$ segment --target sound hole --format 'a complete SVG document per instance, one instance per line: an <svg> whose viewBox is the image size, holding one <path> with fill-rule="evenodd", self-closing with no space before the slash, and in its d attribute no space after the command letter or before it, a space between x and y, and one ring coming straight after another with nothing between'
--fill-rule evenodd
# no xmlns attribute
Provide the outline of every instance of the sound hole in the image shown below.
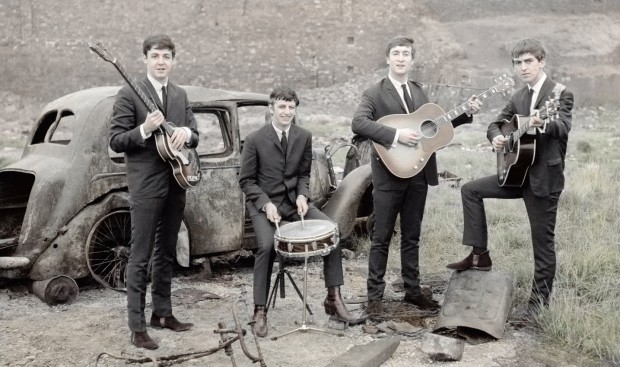
<svg viewBox="0 0 620 367"><path fill-rule="evenodd" d="M431 138L435 136L438 132L438 128L436 124L433 121L429 120L424 120L426 121L422 122L420 130L422 135L427 138Z"/></svg>

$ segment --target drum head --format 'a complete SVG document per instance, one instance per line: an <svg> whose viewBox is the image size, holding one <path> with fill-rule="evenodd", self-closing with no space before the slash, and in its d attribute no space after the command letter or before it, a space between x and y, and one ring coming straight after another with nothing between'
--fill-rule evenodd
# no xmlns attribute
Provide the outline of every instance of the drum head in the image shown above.
<svg viewBox="0 0 620 367"><path fill-rule="evenodd" d="M322 238L323 236L328 235L336 231L337 225L333 222L326 220L305 220L302 227L302 221L288 223L279 228L279 234L276 230L275 237L280 240L283 241L298 243L306 242Z"/></svg>

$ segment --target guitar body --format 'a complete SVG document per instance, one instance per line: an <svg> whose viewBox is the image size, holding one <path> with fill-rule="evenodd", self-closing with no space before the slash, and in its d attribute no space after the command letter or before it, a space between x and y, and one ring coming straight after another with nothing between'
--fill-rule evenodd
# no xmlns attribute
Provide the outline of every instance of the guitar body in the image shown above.
<svg viewBox="0 0 620 367"><path fill-rule="evenodd" d="M409 178L419 173L425 166L429 158L435 151L448 145L454 139L454 129L451 123L447 123L439 125L433 121L445 114L443 110L439 105L428 103L422 106L411 114L400 114L388 115L381 118L376 122L398 129L408 128L421 133L423 137L414 147L397 142L395 147L386 148L385 146L372 142L381 160L389 171L394 175L401 178Z"/></svg>
<svg viewBox="0 0 620 367"><path fill-rule="evenodd" d="M516 137L514 133L527 124L531 117L516 115L510 121L504 120L501 127L502 134L508 137L508 140L502 151L497 153L497 162L498 184L503 187L521 187L526 179L529 168L534 162L536 146L535 135L523 134L520 138Z"/></svg>
<svg viewBox="0 0 620 367"><path fill-rule="evenodd" d="M164 132L161 131L155 135L155 139L157 151L162 159L170 164L172 168L174 177L177 182L182 188L187 189L198 185L201 179L201 173L199 157L195 149L189 149L184 146L180 151L173 148L170 143L169 136Z"/></svg>

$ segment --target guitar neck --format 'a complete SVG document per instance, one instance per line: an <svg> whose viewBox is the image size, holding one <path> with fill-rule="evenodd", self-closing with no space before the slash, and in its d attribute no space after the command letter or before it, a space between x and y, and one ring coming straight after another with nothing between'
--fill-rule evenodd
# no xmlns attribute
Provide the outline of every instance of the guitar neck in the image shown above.
<svg viewBox="0 0 620 367"><path fill-rule="evenodd" d="M439 126L450 122L467 111L469 109L468 102L462 104L451 110L434 120L435 123ZM485 100L498 92L495 86L491 88L476 96L479 100Z"/></svg>

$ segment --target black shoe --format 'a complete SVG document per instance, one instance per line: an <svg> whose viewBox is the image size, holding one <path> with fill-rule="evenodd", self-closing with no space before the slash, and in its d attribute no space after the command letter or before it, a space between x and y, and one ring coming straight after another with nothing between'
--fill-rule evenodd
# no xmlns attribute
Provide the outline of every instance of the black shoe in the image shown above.
<svg viewBox="0 0 620 367"><path fill-rule="evenodd" d="M135 346L139 348L145 348L151 350L158 349L158 344L153 340L151 338L146 331L141 332L131 332L131 343Z"/></svg>
<svg viewBox="0 0 620 367"><path fill-rule="evenodd" d="M166 328L178 332L189 330L195 324L191 323L182 323L173 316L160 317L153 313L150 321L150 325L155 328Z"/></svg>
<svg viewBox="0 0 620 367"><path fill-rule="evenodd" d="M256 334L256 336L261 337L266 337L268 333L267 318L267 312L265 306L255 306L254 314L252 320L255 322L254 327Z"/></svg>
<svg viewBox="0 0 620 367"><path fill-rule="evenodd" d="M440 308L439 304L435 301L421 294L417 295L413 295L406 293L404 297L404 302L414 305L421 309L428 310L437 310Z"/></svg>
<svg viewBox="0 0 620 367"><path fill-rule="evenodd" d="M446 267L453 270L460 271L471 269L486 271L492 270L492 262L488 250L479 255L475 255L473 251L463 260L459 262L448 264Z"/></svg>
<svg viewBox="0 0 620 367"><path fill-rule="evenodd" d="M377 318L381 316L383 312L382 306L382 302L381 298L376 300L369 300L367 305L366 310L367 315L371 318Z"/></svg>

